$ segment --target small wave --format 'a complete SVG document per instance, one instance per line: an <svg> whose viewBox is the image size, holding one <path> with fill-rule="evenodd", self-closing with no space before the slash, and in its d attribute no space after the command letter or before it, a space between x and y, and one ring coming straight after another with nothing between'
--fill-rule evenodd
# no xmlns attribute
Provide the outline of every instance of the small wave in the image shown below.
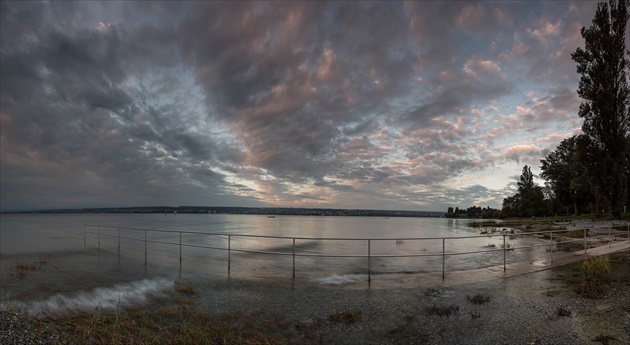
<svg viewBox="0 0 630 345"><path fill-rule="evenodd" d="M62 294L58 294L46 300L25 302L19 301L9 301L0 305L0 310L8 310L25 313L32 316L59 315L69 312L78 311L89 311L97 309L106 310L115 310L119 308L145 303L149 296L158 297L165 296L168 292L173 290L174 285L173 281L162 278L156 279L148 279L127 283L114 285L113 287L104 287L96 288L88 292L80 292L74 295L70 296Z"/></svg>
<svg viewBox="0 0 630 345"><path fill-rule="evenodd" d="M353 283L360 281L364 277L361 275L355 275L357 274L349 275L340 275L334 274L327 277L317 278L312 280L321 285L341 285Z"/></svg>

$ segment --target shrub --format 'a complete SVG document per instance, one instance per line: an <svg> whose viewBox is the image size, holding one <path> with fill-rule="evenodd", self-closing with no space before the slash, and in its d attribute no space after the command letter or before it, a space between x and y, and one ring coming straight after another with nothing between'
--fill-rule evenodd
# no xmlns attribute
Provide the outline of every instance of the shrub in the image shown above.
<svg viewBox="0 0 630 345"><path fill-rule="evenodd" d="M579 291L589 297L595 298L600 296L604 291L611 276L610 267L610 259L608 255L606 255L584 260L580 270L581 272L581 279Z"/></svg>
<svg viewBox="0 0 630 345"><path fill-rule="evenodd" d="M610 257L607 255L597 257L585 260L582 265L581 270L584 280L591 282L598 283L606 283L610 278Z"/></svg>

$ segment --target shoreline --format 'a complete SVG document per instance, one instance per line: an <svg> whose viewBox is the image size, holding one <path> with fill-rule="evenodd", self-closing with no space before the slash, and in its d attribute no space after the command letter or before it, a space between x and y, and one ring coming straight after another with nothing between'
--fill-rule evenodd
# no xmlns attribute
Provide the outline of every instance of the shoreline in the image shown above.
<svg viewBox="0 0 630 345"><path fill-rule="evenodd" d="M219 318L237 314L244 319L282 320L280 328L271 331L277 333L302 328L318 336L313 339L299 332L289 342L333 344L393 344L414 343L427 344L516 343L531 344L567 343L586 344L597 343L592 339L609 339L611 344L630 342L630 250L612 255L615 259L614 267L621 270L602 299L588 299L576 293L575 288L581 262L525 274L473 282L450 280L442 282L424 282L415 286L355 289L235 279L214 279L192 275L168 278L173 285L164 289L164 295L133 303L117 309L97 308L97 313L111 314L140 308L149 309L166 307L181 308L182 303ZM75 277L75 291L60 291L62 286L51 282L47 291L21 297L28 299L60 294L73 297L78 291L91 291L101 287L135 282L122 278L132 276L148 280L163 276L155 271L142 275L143 269L127 267L123 272L116 271L116 261L102 256L84 264L95 265L98 269L80 276L74 276L83 266L75 266L80 251L66 256L60 254L38 268L28 271L22 281L29 282L25 288L42 289L41 285L33 284L27 277L41 274L45 278L56 275ZM3 310L3 330L12 330L8 336L33 335L33 328L45 332L25 343L48 342L63 343L67 333L58 334L55 330L65 316L43 317L16 316L9 310ZM333 315L348 313L357 319L349 322L333 320ZM179 292L177 286L192 285L198 290L193 294ZM477 295L488 298L488 302L483 304L472 303L469 297ZM569 312L570 316L558 316L558 307ZM3 279L11 274L3 262ZM12 343L12 338L3 338L0 343ZM448 315L439 314L449 308L453 313ZM20 281L19 276L8 277ZM22 334L18 329L29 330ZM41 337L52 337L42 341Z"/></svg>
<svg viewBox="0 0 630 345"><path fill-rule="evenodd" d="M172 269L155 265L144 266L141 262L105 251L90 249L64 252L0 255L0 262L0 343L77 343L75 329L88 326L91 319L111 320L136 315L170 315L169 323L180 324L182 313L202 319L210 318L226 329L227 334L247 334L247 328L257 331L236 342L262 343L265 339L272 343L358 344L470 344L474 343L517 344L563 344L630 343L630 250L611 255L615 277L602 299L586 298L577 293L582 255L574 255L572 263L562 263L559 255L554 258L562 267L537 267L538 271L527 273L509 265L508 274L503 274L502 267L488 267L477 270L447 272L447 280L441 280L441 272L427 273L374 275L370 285L362 274L343 285L321 286L311 280L270 277L229 278L200 275L194 272L174 273ZM587 221L587 224L571 223L566 230L590 225L594 232L613 224ZM100 325L103 332L111 325L106 322ZM127 343L131 339L121 338L120 343ZM75 322L72 329L67 328L69 322ZM77 300L93 302L81 305Z"/></svg>
<svg viewBox="0 0 630 345"><path fill-rule="evenodd" d="M140 308L157 311L166 306L181 307L182 300L196 310L205 311L217 317L225 316L247 321L255 329L268 320L313 332L315 339L299 332L286 338L279 338L281 342L335 344L459 344L482 343L507 344L596 344L595 339L607 339L611 345L630 342L630 252L614 254L615 268L625 268L625 272L619 272L602 299L585 298L575 292L576 274L579 270L579 263L537 272L495 280L455 285L441 284L431 287L397 289L357 290L308 288L247 281L176 280L176 284L191 284L199 289L195 294L183 293L177 290ZM52 331L62 323L63 318L34 318L14 315L5 311L1 317L18 319L14 323L31 330L44 329L46 333L42 336L62 341L69 334L59 334ZM336 320L332 316L353 313L355 320ZM488 302L479 304L471 302L471 296L484 296ZM558 310L565 310L569 315L560 316ZM20 334L16 327L10 334ZM444 312L450 308L455 311L449 314ZM94 313L108 313L103 310ZM35 341L44 340L38 336Z"/></svg>

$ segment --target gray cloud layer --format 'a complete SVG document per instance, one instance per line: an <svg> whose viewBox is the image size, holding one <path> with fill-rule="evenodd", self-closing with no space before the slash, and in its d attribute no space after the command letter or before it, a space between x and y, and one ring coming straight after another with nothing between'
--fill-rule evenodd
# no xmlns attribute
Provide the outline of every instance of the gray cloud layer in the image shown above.
<svg viewBox="0 0 630 345"><path fill-rule="evenodd" d="M578 81L569 55L580 43L579 28L589 23L594 7L591 3L347 2L103 2L1 2L1 205L1 209L115 205L266 205L441 209L446 204L486 202L495 205L504 196L500 188L456 182L464 175L490 173L508 162L535 162L564 136L579 128L576 112L579 101L574 91Z"/></svg>

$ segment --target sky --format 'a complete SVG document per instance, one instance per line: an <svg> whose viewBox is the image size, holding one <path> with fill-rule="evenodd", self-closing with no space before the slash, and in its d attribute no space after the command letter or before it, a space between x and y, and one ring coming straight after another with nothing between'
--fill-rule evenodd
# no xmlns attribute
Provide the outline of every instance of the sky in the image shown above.
<svg viewBox="0 0 630 345"><path fill-rule="evenodd" d="M539 175L540 160L565 138L580 133L582 120L577 116L580 100L576 91L580 80L570 54L584 45L579 29L590 26L597 4L591 1L305 2L96 2L0 2L0 210L122 206L261 206L445 211L447 207L491 206L500 208L503 198L515 194L515 182L525 164Z"/></svg>

